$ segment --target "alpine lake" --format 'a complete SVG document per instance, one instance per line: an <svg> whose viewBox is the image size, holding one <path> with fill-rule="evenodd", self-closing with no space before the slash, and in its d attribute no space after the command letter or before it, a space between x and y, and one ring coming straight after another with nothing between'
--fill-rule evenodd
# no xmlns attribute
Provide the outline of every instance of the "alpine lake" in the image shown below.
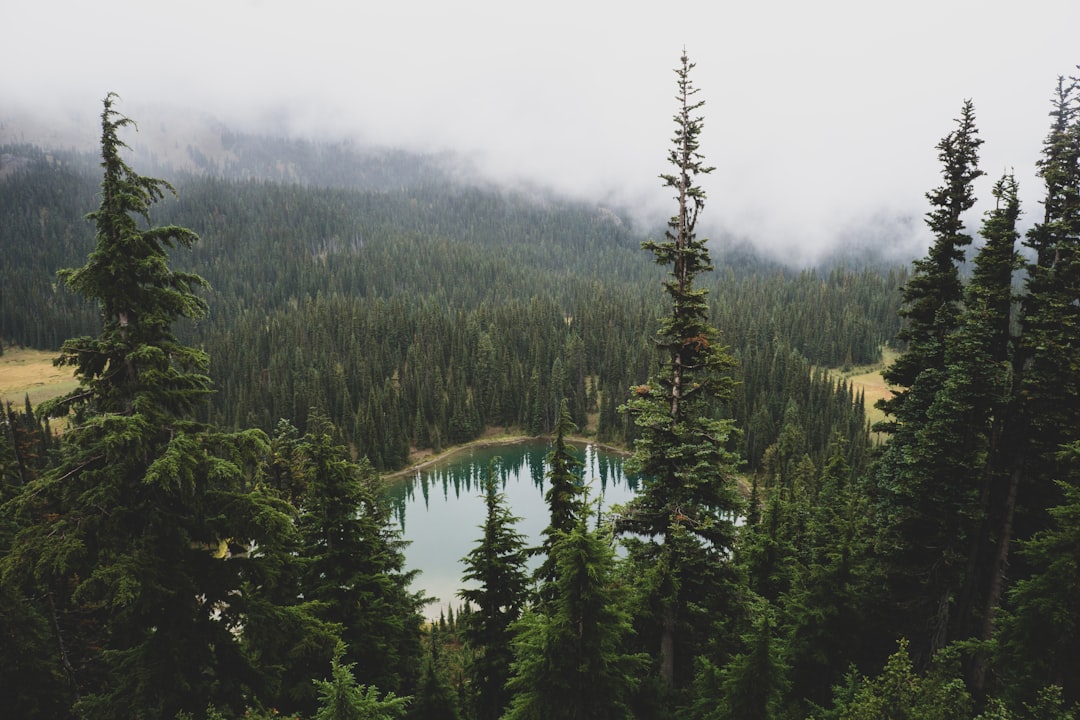
<svg viewBox="0 0 1080 720"><path fill-rule="evenodd" d="M465 557L481 540L485 518L484 479L494 470L511 514L519 518L513 527L524 536L529 547L538 545L550 518L546 500L548 464L546 458L553 446L546 441L528 440L516 443L467 447L437 462L390 481L389 494L405 547L406 569L420 571L410 586L414 592L421 591L434 600L423 611L429 619L435 620L451 606L456 611L462 603L457 591L464 587ZM624 456L591 444L571 444L576 456L583 464L580 472L590 503L598 501L601 512L631 499L637 490L637 481L623 473ZM530 570L542 559L534 555L530 560Z"/></svg>

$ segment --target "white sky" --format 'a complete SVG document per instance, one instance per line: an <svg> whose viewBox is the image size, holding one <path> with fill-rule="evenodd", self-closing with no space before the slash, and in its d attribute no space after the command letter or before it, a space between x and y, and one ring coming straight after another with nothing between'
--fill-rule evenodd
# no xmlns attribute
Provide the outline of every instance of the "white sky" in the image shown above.
<svg viewBox="0 0 1080 720"><path fill-rule="evenodd" d="M941 182L934 146L950 129L964 99L973 99L983 145L980 212L989 206L989 184L1011 167L1019 177L1026 216L1036 217L1041 190L1032 173L1048 124L1049 101L1058 75L1080 74L1080 0L757 0L728 1L552 0L528 5L498 0L187 0L0 0L0 121L9 109L30 109L53 118L84 118L94 134L102 96L110 90L121 94L121 110L139 121L138 107L157 103L198 110L245 128L360 139L418 149L459 151L501 178L533 180L564 191L656 209L661 219L672 209L660 182L673 125L675 68L684 45L697 67L692 77L706 103L703 150L716 171L702 182L710 197L703 221L797 256L868 217L921 216L927 210L924 193Z"/></svg>

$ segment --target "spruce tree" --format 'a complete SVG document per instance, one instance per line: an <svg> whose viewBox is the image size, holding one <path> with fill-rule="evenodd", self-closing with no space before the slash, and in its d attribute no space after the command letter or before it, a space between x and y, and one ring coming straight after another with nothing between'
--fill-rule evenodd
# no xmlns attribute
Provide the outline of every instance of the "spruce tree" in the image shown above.
<svg viewBox="0 0 1080 720"><path fill-rule="evenodd" d="M912 449L914 470L926 478L923 513L934 512L939 526L937 542L943 568L936 591L949 598L947 623L939 627L939 642L970 637L979 633L977 617L982 609L977 600L986 589L980 571L991 534L987 508L995 480L1001 477L1000 443L1008 408L1011 378L1013 275L1017 265L1016 226L1020 212L1016 180L1006 174L992 188L997 206L986 214L980 233L986 241L976 256L958 329L947 338L945 379L928 412L925 425L916 432L916 446Z"/></svg>
<svg viewBox="0 0 1080 720"><path fill-rule="evenodd" d="M664 359L658 372L646 383L633 387L624 409L633 419L639 432L628 469L643 475L643 490L627 505L618 521L618 531L646 537L648 542L637 544L634 559L651 578L656 645L661 682L668 688L690 680L695 631L684 625L690 603L702 607L715 600L717 573L724 567L735 536L734 521L741 508L734 475L737 459L728 447L735 432L733 421L720 417L720 405L732 399L731 357L718 342L717 331L710 324L706 291L694 285L698 276L713 269L705 240L696 236L695 228L706 197L696 178L714 170L705 164L699 149L703 122L690 73L694 66L684 53L677 74L676 131L668 158L675 171L661 175L664 186L673 189L678 211L670 219L664 241L643 243L659 264L672 267L663 287L671 302L670 314L662 318L655 342ZM705 573L691 572L691 567L701 568Z"/></svg>
<svg viewBox="0 0 1080 720"><path fill-rule="evenodd" d="M975 205L973 182L984 173L978 169L978 151L983 141L978 136L972 101L968 100L963 104L956 128L937 144L938 158L942 166L943 184L926 194L932 208L926 217L926 223L935 238L926 258L915 261L912 275L904 287L901 317L907 322L899 337L906 345L905 350L883 374L886 381L900 388L891 399L880 402L882 408L896 420L881 427L895 433L906 423L916 423L923 417L938 387L937 374L944 366L944 339L955 327L963 293L957 265L964 261L966 248L973 239L965 231L963 215Z"/></svg>
<svg viewBox="0 0 1080 720"><path fill-rule="evenodd" d="M314 720L394 720L405 716L411 697L398 697L392 692L386 693L383 697L379 698L379 689L374 686L358 684L353 673L352 665L341 662L341 657L335 657L332 664L330 680L314 680L319 693L319 707L314 716Z"/></svg>
<svg viewBox="0 0 1080 720"><path fill-rule="evenodd" d="M166 181L139 176L122 160L119 131L133 123L114 109L115 94L104 99L101 144L103 175L100 207L87 217L94 223L96 244L85 265L58 273L67 286L101 307L101 333L66 341L55 364L73 368L80 387L46 406L53 415L73 414L55 467L27 484L11 506L17 517L29 519L16 536L3 565L5 583L14 578L38 585L57 635L57 646L79 714L86 717L114 717L119 707L132 716L172 717L181 711L202 712L210 703L239 710L253 673L241 651L239 638L244 619L237 608L247 566L271 562L279 539L292 533L289 507L255 490L254 472L268 442L262 431L222 434L192 418L211 390L205 353L178 341L172 328L176 320L201 318L207 307L194 291L204 284L200 277L169 268L168 250L192 246L198 237L185 227L150 225L150 207L172 189ZM224 559L217 551L226 537L261 547L260 558Z"/></svg>
<svg viewBox="0 0 1080 720"><path fill-rule="evenodd" d="M1080 440L1065 447L1059 457L1069 472L1058 483L1063 495L1062 503L1049 509L1052 524L1020 545L1020 555L1032 569L1031 575L1018 581L1009 593L1010 611L1005 614L998 640L1000 661L998 670L1010 695L1030 701L1040 689L1050 684L1060 686L1068 703L1080 702L1080 575L1075 562L1080 555Z"/></svg>
<svg viewBox="0 0 1080 720"><path fill-rule="evenodd" d="M642 658L627 654L624 643L632 629L624 591L615 581L615 559L610 543L610 528L587 529L585 518L580 518L569 531L558 532L551 550L556 572L552 592L544 610L529 609L515 625L513 673L506 687L514 695L504 718L510 720L589 718L599 720L629 718L628 704L642 668Z"/></svg>
<svg viewBox="0 0 1080 720"><path fill-rule="evenodd" d="M352 666L358 682L388 691L403 692L411 690L418 678L422 650L420 642L423 598L408 591L414 573L406 571L401 541L391 524L391 511L382 482L366 460L356 464L349 458L347 448L335 442L331 422L316 411L309 414L309 431L298 441L296 451L304 489L297 524L302 541L299 553L304 562L301 590L304 598L321 604L320 618L340 627L340 638L347 644L342 660Z"/></svg>
<svg viewBox="0 0 1080 720"><path fill-rule="evenodd" d="M882 542L890 575L890 593L901 633L910 639L918 663L925 663L946 641L953 598L966 556L968 531L958 537L951 525L958 512L971 517L972 487L958 477L943 477L945 465L960 445L945 427L935 434L930 410L949 381L947 350L950 338L960 325L962 292L958 267L972 238L965 231L963 214L975 204L973 181L982 174L977 168L979 145L971 100L964 102L957 126L937 145L944 183L926 195L933 207L925 219L935 238L926 258L914 262L914 273L905 286L901 314L908 324L900 337L908 343L904 353L882 374L889 383L900 386L891 399L878 403L894 419L877 427L892 433L876 470L882 517ZM946 421L949 410L938 409L937 416Z"/></svg>
<svg viewBox="0 0 1080 720"><path fill-rule="evenodd" d="M569 412L567 399L562 399L556 424L554 446L547 456L549 487L545 493L550 515L550 522L543 532L543 542L536 551L544 557L534 576L541 584L540 591L541 599L547 595L545 585L555 580L556 560L551 550L557 538L573 529L584 514L584 497L585 491L580 473L583 464L567 443L567 436L573 433L576 429Z"/></svg>
<svg viewBox="0 0 1080 720"><path fill-rule="evenodd" d="M1080 436L1080 355L1075 338L1080 336L1080 309L1075 301L1080 292L1080 81L1059 79L1052 112L1052 127L1044 143L1044 151L1037 170L1045 185L1042 219L1029 230L1024 241L1036 257L1026 265L1027 277L1020 305L1020 334L1016 361L1018 421L1010 435L1020 442L1009 453L1023 465L1025 504L1043 510L1061 498L1052 481L1058 473L1056 457L1062 445ZM1024 526L1020 532L1027 535L1039 528L1041 521L1037 515L1018 518Z"/></svg>
<svg viewBox="0 0 1080 720"><path fill-rule="evenodd" d="M1061 458L1074 459L1073 453L1061 453L1080 437L1080 355L1075 338L1080 336L1080 311L1076 299L1080 294L1080 78L1059 78L1051 112L1052 122L1037 169L1045 185L1044 217L1027 232L1024 242L1035 255L1025 266L1027 275L1020 303L1020 334L1012 364L1012 387L1011 402L1001 443L1001 478L991 490L989 514L995 544L986 586L981 637L988 640L994 633L997 609L1006 592L1006 575L1020 576L1024 560L1033 556L1036 574L1045 568L1046 560L1033 554L1023 556L1020 563L1012 559L1011 549L1016 539L1025 540L1048 530L1049 508L1069 508L1072 492L1058 481L1075 476L1075 466Z"/></svg>
<svg viewBox="0 0 1080 720"><path fill-rule="evenodd" d="M500 717L510 698L505 688L512 657L510 625L519 618L526 600L528 577L525 568L527 557L525 537L513 527L518 520L507 508L504 495L498 492L498 457L491 461L484 483L486 513L482 538L465 558L466 569L463 579L477 584L458 592L473 607L467 617L464 635L476 654L470 669L476 714L479 720L495 720Z"/></svg>

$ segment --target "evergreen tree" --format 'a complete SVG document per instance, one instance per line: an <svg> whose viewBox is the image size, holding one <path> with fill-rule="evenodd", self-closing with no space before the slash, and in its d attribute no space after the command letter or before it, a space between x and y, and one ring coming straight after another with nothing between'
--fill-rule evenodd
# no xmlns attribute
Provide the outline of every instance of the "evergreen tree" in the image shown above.
<svg viewBox="0 0 1080 720"><path fill-rule="evenodd" d="M321 618L340 627L341 638L347 645L342 659L350 664L359 683L399 692L411 689L417 678L421 661L420 629L423 598L409 592L408 587L415 573L404 570L404 555L397 532L392 527L391 511L382 483L368 462L353 463L346 448L334 441L332 424L323 415L312 411L308 419L309 431L298 441L297 451L304 488L297 525L303 542L299 555L306 561L301 587L304 598L322 604Z"/></svg>
<svg viewBox="0 0 1080 720"><path fill-rule="evenodd" d="M975 205L973 182L983 174L978 168L978 151L982 143L975 122L973 103L969 99L963 104L956 128L937 144L944 183L925 195L933 208L926 216L927 226L934 235L934 241L926 257L914 263L914 272L904 287L901 316L907 324L898 337L906 343L906 349L883 374L886 381L902 389L894 392L894 397L881 403L882 409L895 417L895 423L883 425L882 429L896 432L904 423L916 423L922 418L939 385L936 374L944 368L944 342L947 335L956 325L962 293L958 264L964 261L964 250L973 240L965 231L963 214ZM919 387L919 377L926 374L922 384L929 387Z"/></svg>
<svg viewBox="0 0 1080 720"><path fill-rule="evenodd" d="M822 485L811 513L809 528L803 547L805 554L793 580L793 588L780 599L779 623L785 632L784 660L790 669L791 699L795 702L809 702L822 705L829 700L832 687L849 664L861 665L880 657L875 640L889 621L877 613L884 604L876 589L881 584L873 551L865 480L853 474L846 458L846 442L836 435L832 452L822 472Z"/></svg>
<svg viewBox="0 0 1080 720"><path fill-rule="evenodd" d="M562 718L619 719L629 717L628 702L642 667L642 658L627 655L624 641L631 631L630 616L625 607L625 594L614 582L614 554L610 544L610 528L587 529L585 518L580 518L570 531L557 533L551 552L556 565L552 596L545 611L529 609L515 625L513 673L506 686L513 697L504 718L508 720L551 720Z"/></svg>
<svg viewBox="0 0 1080 720"><path fill-rule="evenodd" d="M45 606L34 600L38 589L32 584L22 586L5 578L0 584L0 638L0 676L5 680L0 685L0 707L15 717L58 717L64 715L70 702L62 666L50 650L55 641ZM4 413L0 413L0 507L18 495L23 484L36 474L36 468L28 468L25 462L24 433L29 421L25 414L16 411L9 405ZM0 514L0 558L7 555L21 523L6 513Z"/></svg>
<svg viewBox="0 0 1080 720"><path fill-rule="evenodd" d="M708 603L716 591L716 572L724 566L735 536L734 521L741 505L734 480L735 457L727 448L734 431L732 420L718 418L719 403L732 399L731 358L719 344L716 330L710 326L706 292L693 284L700 274L712 269L705 240L696 237L695 228L706 193L695 183L698 175L710 172L698 149L703 124L690 75L693 65L684 53L678 69L676 131L669 159L675 173L662 175L665 187L674 189L678 212L670 219L664 242L645 242L658 264L673 268L663 286L671 301L671 314L663 318L655 341L665 357L660 370L648 383L634 387L624 409L634 420L639 433L630 467L643 476L643 490L626 507L618 523L618 532L642 535L652 542L639 545L635 560L657 576L652 580L661 682L668 687L684 684L690 677L694 630L684 627L688 603ZM689 570L695 565L706 570L704 577Z"/></svg>
<svg viewBox="0 0 1080 720"><path fill-rule="evenodd" d="M557 538L573 529L584 515L584 490L581 474L582 462L568 445L565 439L577 429L571 419L567 401L563 398L555 430L554 446L547 456L549 487L545 494L550 514L550 522L543 532L543 543L536 551L545 557L534 576L541 582L540 594L542 598L547 594L544 585L554 580L556 561L552 549Z"/></svg>
<svg viewBox="0 0 1080 720"><path fill-rule="evenodd" d="M466 569L463 579L478 585L459 591L459 596L475 607L466 618L465 637L472 645L476 656L470 669L477 719L494 720L500 717L509 700L505 687L512 658L511 625L520 615L525 603L528 579L525 567L527 556L524 536L513 528L518 519L506 507L504 495L498 492L497 468L498 458L491 461L484 483L486 512L482 538L465 558Z"/></svg>
<svg viewBox="0 0 1080 720"><path fill-rule="evenodd" d="M408 717L414 720L460 720L461 716L458 706L458 698L447 680L445 664L439 650L444 632L447 630L445 616L441 614L439 624L431 626L430 635L430 652L424 662L414 698L410 705Z"/></svg>
<svg viewBox="0 0 1080 720"><path fill-rule="evenodd" d="M1047 510L1063 503L1062 491L1057 482L1072 470L1060 462L1062 447L1080 437L1080 364L1075 338L1080 334L1080 310L1075 303L1080 291L1080 80L1059 78L1051 114L1052 122L1037 169L1046 189L1043 219L1029 230L1024 242L1034 253L1034 260L1026 264L1026 278L1019 311L1020 332L1012 361L1012 390L999 450L999 469L988 500L989 525L994 544L991 558L985 564L981 638L987 640L993 635L995 615L1005 593L1006 574L1021 575L1017 568L1010 569L1010 550L1015 538L1026 539L1047 528ZM983 667L976 667L975 685L981 688Z"/></svg>
<svg viewBox="0 0 1080 720"><path fill-rule="evenodd" d="M943 387L958 380L957 367L951 375L947 355L950 338L960 325L962 290L957 266L972 238L964 232L963 213L974 205L973 181L983 173L977 169L979 140L971 101L965 101L957 125L938 145L944 184L926 195L933 209L927 216L927 224L936 237L927 257L914 263L914 273L904 288L904 306L900 313L908 323L900 337L908 343L905 352L882 374L889 383L900 386L892 398L878 405L895 419L878 427L892 433L878 466L877 476L890 578L890 595L896 611L900 633L910 638L919 663L923 664L946 642L954 594L958 593L972 531L970 525L979 490L972 486L972 478L950 474L946 467L961 446L950 428L936 427L931 419L935 400L940 405L933 416L947 423L954 408L941 407ZM969 518L965 529L957 532L952 523L958 515ZM953 361L988 362L981 354L977 359L961 357Z"/></svg>
<svg viewBox="0 0 1080 720"><path fill-rule="evenodd" d="M397 697L391 692L380 698L377 687L358 684L352 672L352 666L341 662L340 657L336 657L333 661L330 680L314 680L320 696L320 704L313 720L393 720L404 716L411 697Z"/></svg>
<svg viewBox="0 0 1080 720"><path fill-rule="evenodd" d="M1075 562L1080 555L1080 441L1072 443L1063 450L1061 459L1070 472L1059 483L1064 498L1061 504L1049 509L1052 524L1021 545L1020 554L1032 570L1031 576L1018 581L1009 593L1012 609L1005 616L999 636L1000 654L998 666L1010 694L1019 699L1031 700L1038 690L1049 684L1058 685L1069 704L1080 702L1080 574Z"/></svg>
<svg viewBox="0 0 1080 720"><path fill-rule="evenodd" d="M784 697L788 684L785 667L775 633L772 610L763 600L755 610L752 627L744 639L746 651L735 655L721 670L702 658L696 682L698 683L697 716L709 720L766 720L782 717Z"/></svg>
<svg viewBox="0 0 1080 720"><path fill-rule="evenodd" d="M903 720L952 720L970 717L973 703L962 682L957 679L950 657L938 657L924 675L916 671L905 640L901 640L895 653L890 657L879 675L871 678L864 678L854 674L846 688L839 688L837 706L831 716L847 720L880 720L884 718Z"/></svg>
<svg viewBox="0 0 1080 720"><path fill-rule="evenodd" d="M992 189L998 205L987 213L980 233L986 241L976 257L958 329L947 338L945 379L928 412L925 425L916 432L916 446L912 449L914 471L926 478L923 512L937 512L938 539L923 539L937 545L943 567L938 588L949 597L946 626L937 628L946 641L979 635L979 620L986 576L978 567L986 564L987 539L992 536L988 514L989 499L995 482L1001 478L1000 440L1006 419L1011 381L1010 374L1013 273L1016 268L1016 225L1020 212L1015 179L1007 174Z"/></svg>
<svg viewBox="0 0 1080 720"><path fill-rule="evenodd" d="M1024 505L1044 510L1061 499L1053 482L1060 474L1056 458L1061 446L1080 436L1080 355L1074 339L1080 334L1080 310L1074 301L1080 293L1080 80L1059 81L1053 111L1053 122L1038 169L1046 189L1043 218L1030 229L1024 241L1036 257L1026 265L1027 277L1020 307L1020 333L1016 363L1019 423L1010 434L1021 439L1010 454L1022 465ZM1022 517L1024 535L1040 528L1039 517Z"/></svg>
<svg viewBox="0 0 1080 720"><path fill-rule="evenodd" d="M113 108L115 95L105 97L101 141L103 175L100 208L88 216L96 227L96 246L83 267L60 272L61 279L74 291L100 304L101 334L65 341L56 365L72 367L80 387L48 405L48 413L74 412L56 466L26 485L11 507L24 521L3 564L4 579L35 583L46 598L60 654L79 713L87 717L114 717L118 707L133 716L171 717L181 710L200 712L210 703L239 710L252 672L241 652L238 638L245 619L236 613L246 564L268 562L281 538L292 534L288 507L254 489L253 474L267 441L261 432L222 434L193 420L191 415L211 390L205 353L178 342L171 327L179 318L201 318L207 306L193 291L203 283L198 276L169 269L167 249L192 246L196 234L180 226L145 227L151 206L172 188L167 182L138 175L121 159L118 131L132 123ZM215 552L224 538L240 538L260 546L263 559L224 560Z"/></svg>

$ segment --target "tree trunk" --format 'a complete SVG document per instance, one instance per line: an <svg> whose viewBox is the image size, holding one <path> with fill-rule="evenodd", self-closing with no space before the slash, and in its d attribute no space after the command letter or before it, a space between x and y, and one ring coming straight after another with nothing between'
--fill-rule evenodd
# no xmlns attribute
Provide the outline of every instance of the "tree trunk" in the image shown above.
<svg viewBox="0 0 1080 720"><path fill-rule="evenodd" d="M673 600L664 610L661 622L660 655L661 659L660 668L660 677L665 686L669 688L674 687L675 675L675 641L676 607Z"/></svg>
<svg viewBox="0 0 1080 720"><path fill-rule="evenodd" d="M1023 474L1023 454L1015 460L1010 476L1007 493L1004 504L996 552L984 609L982 627L979 638L983 642L990 640L993 634L995 617L1003 592L1005 575L1008 564L1008 556L1012 538L1013 519L1018 487ZM976 694L981 695L984 689L987 666L987 659L981 652L974 661L971 674L971 685Z"/></svg>

